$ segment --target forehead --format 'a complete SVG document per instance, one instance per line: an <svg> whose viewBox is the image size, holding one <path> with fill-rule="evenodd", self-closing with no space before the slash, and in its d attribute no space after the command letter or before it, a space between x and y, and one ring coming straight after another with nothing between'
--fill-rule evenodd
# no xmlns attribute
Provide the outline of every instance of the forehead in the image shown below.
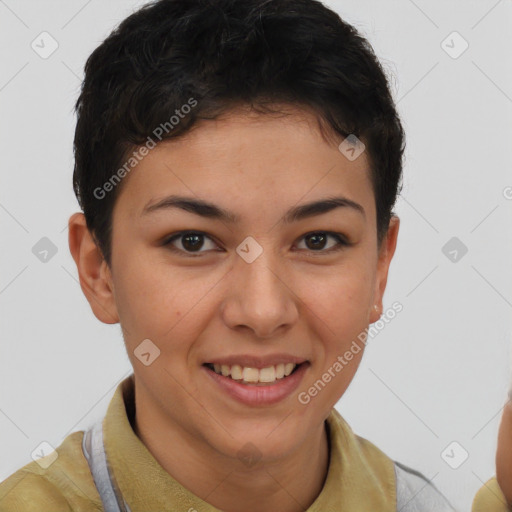
<svg viewBox="0 0 512 512"><path fill-rule="evenodd" d="M288 109L286 115L260 114L243 110L233 111L214 120L200 120L186 135L161 142L144 157L125 178L114 210L122 210L135 220L141 216L145 207L169 195L188 196L210 200L230 210L257 212L263 208L274 210L297 203L340 194L364 205L364 210L373 209L373 189L371 185L368 160L365 153L351 161L338 149L339 140L328 141L323 137L314 113L300 109Z"/></svg>

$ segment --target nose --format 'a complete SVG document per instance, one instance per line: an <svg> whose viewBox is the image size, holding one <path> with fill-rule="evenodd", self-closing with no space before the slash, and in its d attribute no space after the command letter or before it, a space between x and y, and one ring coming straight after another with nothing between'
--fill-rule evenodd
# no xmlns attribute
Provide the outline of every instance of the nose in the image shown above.
<svg viewBox="0 0 512 512"><path fill-rule="evenodd" d="M253 263L248 263L241 258L236 261L233 268L229 274L229 281L226 288L228 293L223 303L222 312L223 320L231 329L240 330L249 329L253 331L253 335L263 339L271 338L284 333L277 332L280 330L284 331L290 328L298 319L298 298L293 292L290 274L283 269L283 265L279 265L273 257L266 255L271 251L264 251Z"/></svg>

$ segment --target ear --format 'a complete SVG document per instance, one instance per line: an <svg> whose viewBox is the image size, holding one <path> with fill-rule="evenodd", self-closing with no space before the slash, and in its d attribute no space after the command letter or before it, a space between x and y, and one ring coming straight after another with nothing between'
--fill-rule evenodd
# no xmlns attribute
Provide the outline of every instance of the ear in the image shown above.
<svg viewBox="0 0 512 512"><path fill-rule="evenodd" d="M100 251L87 227L84 213L77 212L71 216L68 222L69 232L68 239L70 251L78 270L80 286L89 303L94 314L102 323L113 324L120 322L115 302L114 287L110 270Z"/></svg>
<svg viewBox="0 0 512 512"><path fill-rule="evenodd" d="M382 301L386 286L389 268L392 258L395 252L400 224L400 220L398 216L393 215L390 220L387 234L381 245L379 252L377 266L376 286L374 293L374 300L371 305L370 316L370 323L376 322L380 317L383 311L383 306ZM378 305L378 311L375 310L374 305Z"/></svg>

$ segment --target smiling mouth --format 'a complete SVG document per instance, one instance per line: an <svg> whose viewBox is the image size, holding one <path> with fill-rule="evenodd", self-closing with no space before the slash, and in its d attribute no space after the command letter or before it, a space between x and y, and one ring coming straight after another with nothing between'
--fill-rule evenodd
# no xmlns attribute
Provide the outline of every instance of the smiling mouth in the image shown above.
<svg viewBox="0 0 512 512"><path fill-rule="evenodd" d="M269 386L286 379L304 365L308 363L306 362L300 364L290 363L284 364L280 364L261 369L250 367L243 367L239 365L222 365L206 363L202 366L205 366L217 374L228 378L242 384L257 386Z"/></svg>

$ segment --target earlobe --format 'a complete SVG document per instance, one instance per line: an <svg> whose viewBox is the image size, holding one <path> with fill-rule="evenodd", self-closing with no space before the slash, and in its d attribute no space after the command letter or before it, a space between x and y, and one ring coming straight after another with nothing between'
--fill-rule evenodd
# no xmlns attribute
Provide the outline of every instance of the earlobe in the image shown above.
<svg viewBox="0 0 512 512"><path fill-rule="evenodd" d="M85 217L80 211L70 217L68 224L69 229L68 240L70 251L78 270L80 286L89 303L94 314L101 322L109 324L119 323L119 319L116 306L113 285L110 271L100 251L87 227Z"/></svg>
<svg viewBox="0 0 512 512"><path fill-rule="evenodd" d="M375 323L380 318L381 314L381 310L378 304L373 304L372 309L371 307L370 314L369 323Z"/></svg>
<svg viewBox="0 0 512 512"><path fill-rule="evenodd" d="M383 241L379 251L377 267L376 286L373 303L377 308L373 306L370 314L370 323L376 322L382 314L383 310L383 306L382 301L387 282L389 267L396 249L400 220L398 216L393 215L390 220L386 237Z"/></svg>

